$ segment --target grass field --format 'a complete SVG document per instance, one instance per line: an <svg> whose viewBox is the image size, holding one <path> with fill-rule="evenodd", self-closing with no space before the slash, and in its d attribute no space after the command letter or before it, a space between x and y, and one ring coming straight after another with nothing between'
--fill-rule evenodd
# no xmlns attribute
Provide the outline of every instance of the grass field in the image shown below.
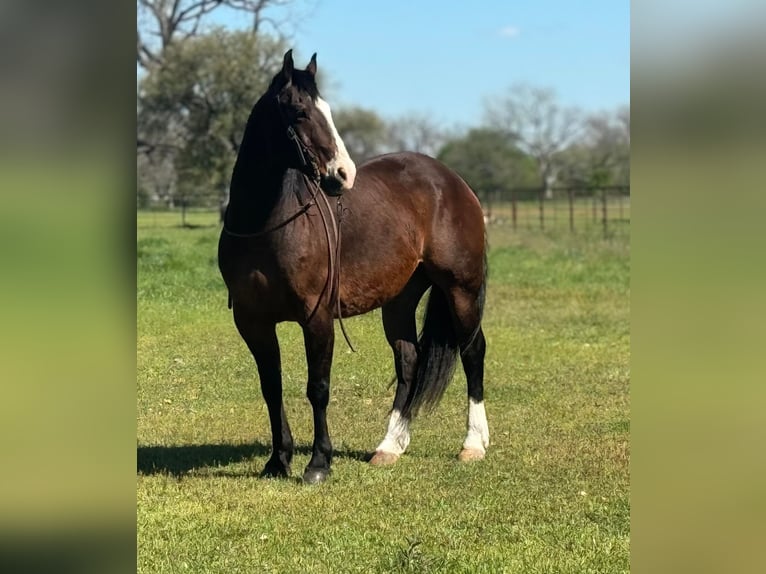
<svg viewBox="0 0 766 574"><path fill-rule="evenodd" d="M629 465L630 404L629 393L629 238L625 229L604 242L597 228L592 234L513 232L506 226L490 226L490 280L484 325L488 343L485 389L492 444L484 461L465 465L455 460L465 434L465 382L460 369L437 411L416 421L409 450L394 467L371 467L362 459L383 437L391 404L393 364L377 311L345 323L358 353L351 353L337 332L328 423L336 452L331 479L320 487L305 487L298 480L309 458L312 437L311 410L305 395L306 370L299 327L280 325L286 408L297 446L291 480L265 480L257 477L270 452L269 427L253 361L234 327L216 264L217 214L190 214L186 221L200 227L179 228L179 214L138 213L138 447L137 502L139 572L295 573L314 572L536 572L607 573L628 571L630 538Z"/></svg>

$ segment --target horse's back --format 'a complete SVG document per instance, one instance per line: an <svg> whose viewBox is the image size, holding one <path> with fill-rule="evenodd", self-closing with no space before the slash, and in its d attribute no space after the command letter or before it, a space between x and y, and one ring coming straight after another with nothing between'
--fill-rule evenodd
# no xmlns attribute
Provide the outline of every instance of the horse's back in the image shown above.
<svg viewBox="0 0 766 574"><path fill-rule="evenodd" d="M478 228L483 236L484 225L482 209L478 199L473 191L459 175L440 161L424 154L413 152L397 152L373 157L359 166L356 185L349 195L360 195L359 199L364 202L366 196L372 196L372 202L380 203L404 215L407 207L412 207L418 211L419 215L439 218L445 215L451 220L437 222Z"/></svg>
<svg viewBox="0 0 766 574"><path fill-rule="evenodd" d="M362 178L355 185L355 189L367 186L372 180L383 181L389 186L398 191L411 193L436 191L464 195L466 199L480 209L479 202L472 190L459 175L443 163L432 157L418 152L398 152L376 156L367 160L359 166L357 176Z"/></svg>
<svg viewBox="0 0 766 574"><path fill-rule="evenodd" d="M400 152L374 157L359 166L355 186L347 195L368 221L373 218L386 219L391 234L404 234L420 260L435 273L462 277L471 283L475 282L473 278L484 274L485 234L483 211L474 192L460 176L443 163L429 156L413 152Z"/></svg>

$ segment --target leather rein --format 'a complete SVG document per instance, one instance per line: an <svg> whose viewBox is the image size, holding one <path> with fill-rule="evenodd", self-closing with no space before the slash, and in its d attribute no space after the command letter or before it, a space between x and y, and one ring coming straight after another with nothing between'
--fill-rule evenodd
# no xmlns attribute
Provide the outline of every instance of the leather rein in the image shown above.
<svg viewBox="0 0 766 574"><path fill-rule="evenodd" d="M346 331L341 315L340 284L341 225L344 211L341 200L342 195L338 194L335 214L325 194L321 192L319 170L313 155L300 138L294 128L288 122L277 99L276 104L283 122L286 126L287 137L295 146L303 168L310 168L311 178L302 169L301 173L307 186L311 193L310 199L291 215L281 222L271 227L257 232L244 234L231 231L227 225L228 208L224 214L223 231L230 236L240 238L258 238L269 234L287 225L309 211L315 204L322 220L328 251L328 273L322 290L313 309L307 319L308 324L316 314L325 295L329 291L328 297L331 307L335 307L342 333L351 351L356 352ZM331 225L327 221L328 217L318 203L317 198L321 199L328 214ZM231 294L229 292L228 309L232 308ZM332 246L334 236L335 250Z"/></svg>

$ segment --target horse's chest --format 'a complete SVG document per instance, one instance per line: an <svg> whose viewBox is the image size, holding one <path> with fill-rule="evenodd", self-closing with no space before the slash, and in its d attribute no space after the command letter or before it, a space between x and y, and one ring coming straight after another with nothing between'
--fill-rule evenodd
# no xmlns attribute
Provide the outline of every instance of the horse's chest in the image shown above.
<svg viewBox="0 0 766 574"><path fill-rule="evenodd" d="M241 261L233 290L235 299L247 300L249 306L259 311L280 313L284 310L303 307L304 300L321 290L326 278L327 270L326 262L319 260L312 261L297 250L291 251L285 250L281 252L275 251L260 256L253 254Z"/></svg>

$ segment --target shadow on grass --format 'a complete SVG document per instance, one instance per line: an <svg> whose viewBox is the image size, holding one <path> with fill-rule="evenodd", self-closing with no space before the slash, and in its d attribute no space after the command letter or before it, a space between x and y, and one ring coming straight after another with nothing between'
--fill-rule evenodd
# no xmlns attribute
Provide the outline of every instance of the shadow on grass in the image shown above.
<svg viewBox="0 0 766 574"><path fill-rule="evenodd" d="M253 444L211 444L172 446L139 446L137 450L137 473L143 475L167 474L180 477L194 470L213 467L220 467L249 460L255 457L267 456L271 454L271 445L257 442ZM366 462L370 460L372 453L354 450L339 449L334 451L334 458L346 458ZM297 445L294 450L295 454L310 455L312 450L309 445Z"/></svg>
<svg viewBox="0 0 766 574"><path fill-rule="evenodd" d="M176 228L183 229L193 229L210 228L217 227L219 224L199 224L183 223L175 226Z"/></svg>

